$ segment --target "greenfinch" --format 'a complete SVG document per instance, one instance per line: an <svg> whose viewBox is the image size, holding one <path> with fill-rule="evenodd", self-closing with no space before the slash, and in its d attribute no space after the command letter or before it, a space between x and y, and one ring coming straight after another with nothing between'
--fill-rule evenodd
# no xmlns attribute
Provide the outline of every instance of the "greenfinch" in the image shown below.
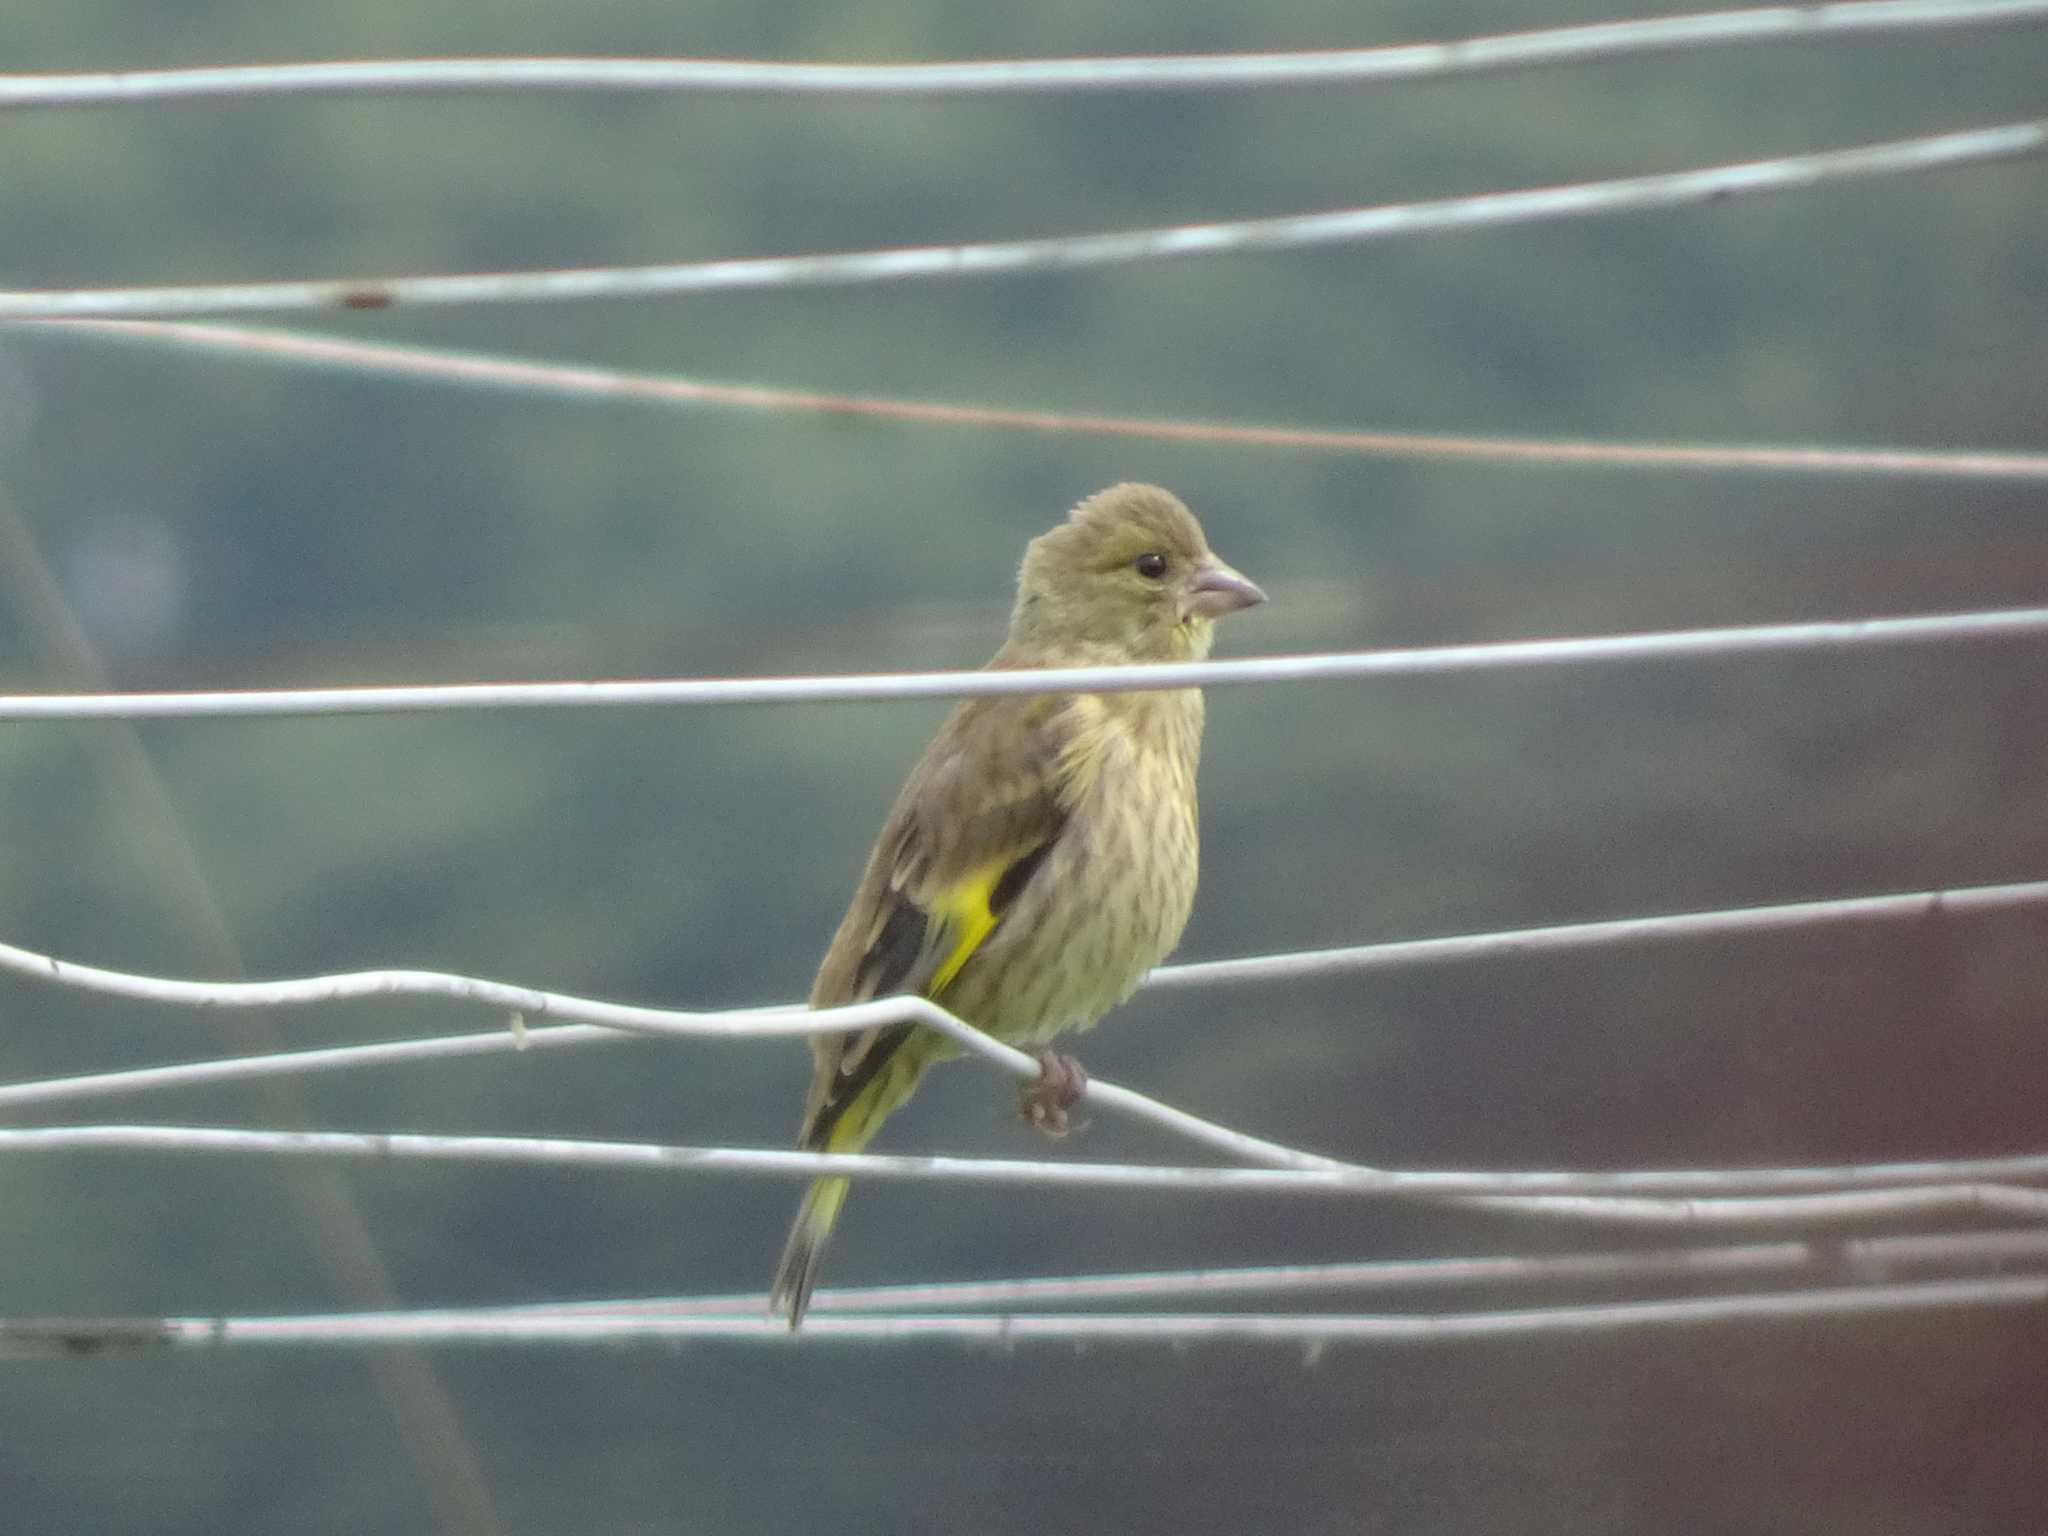
<svg viewBox="0 0 2048 1536"><path fill-rule="evenodd" d="M816 1009L898 994L919 994L1010 1045L1041 1049L1063 1032L1091 1026L1176 946L1189 915L1198 877L1196 771L1205 712L1200 690L983 696L960 703L907 777L818 973L808 1001ZM1156 486L1122 483L1090 497L1026 549L1006 641L987 666L1004 669L1191 661L1207 656L1217 618L1264 601L1263 591L1212 554L1199 524L1181 500ZM814 1072L799 1138L802 1149L843 1153L862 1149L933 1063L959 1051L946 1037L908 1022L813 1038ZM818 1277L821 1256L849 1189L846 1178L820 1177L807 1190L773 1283L770 1308L800 1326ZM1050 1053L1032 1117L1051 1130L1080 1090L1078 1068Z"/></svg>

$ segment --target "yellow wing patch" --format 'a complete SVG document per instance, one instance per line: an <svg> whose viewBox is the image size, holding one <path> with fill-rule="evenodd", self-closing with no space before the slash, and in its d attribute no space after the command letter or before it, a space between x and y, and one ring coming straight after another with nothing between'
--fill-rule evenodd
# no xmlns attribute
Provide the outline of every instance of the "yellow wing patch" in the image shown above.
<svg viewBox="0 0 2048 1536"><path fill-rule="evenodd" d="M997 915L991 909L992 893L1008 867L1008 860L984 866L948 890L930 909L933 917L943 922L953 935L951 946L932 975L926 995L936 999L950 983L996 925Z"/></svg>

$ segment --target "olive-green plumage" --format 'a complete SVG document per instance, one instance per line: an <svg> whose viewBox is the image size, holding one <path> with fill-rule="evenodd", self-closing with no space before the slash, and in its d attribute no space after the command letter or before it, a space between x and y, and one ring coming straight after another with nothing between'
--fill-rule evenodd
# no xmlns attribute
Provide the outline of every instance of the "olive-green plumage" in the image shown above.
<svg viewBox="0 0 2048 1536"><path fill-rule="evenodd" d="M953 712L907 778L812 987L813 1008L906 993L924 995L996 1037L1026 1048L1093 1024L1176 945L1190 911L1197 878L1196 770L1203 722L1202 694L1189 690L1099 694L992 696L966 700ZM1026 549L1007 641L988 666L1006 668L1186 661L1207 655L1216 618L1264 599L1259 589L1213 556L1192 513L1166 490L1128 483L1098 493ZM957 1052L944 1037L908 1024L814 1038L815 1070L799 1141L806 1150L859 1150L933 1062ZM812 1294L822 1250L848 1190L845 1179L819 1179L808 1190L774 1281L770 1305L797 1327Z"/></svg>

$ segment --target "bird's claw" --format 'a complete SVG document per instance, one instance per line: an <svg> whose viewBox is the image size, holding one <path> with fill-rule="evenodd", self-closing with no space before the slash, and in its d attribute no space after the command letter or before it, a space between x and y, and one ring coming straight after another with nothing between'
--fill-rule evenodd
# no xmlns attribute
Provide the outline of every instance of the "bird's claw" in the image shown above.
<svg viewBox="0 0 2048 1536"><path fill-rule="evenodd" d="M1053 1139L1063 1138L1072 1128L1067 1111L1086 1093L1087 1076L1080 1063L1073 1056L1047 1049L1037 1054L1041 1069L1039 1077L1024 1086L1019 1097L1020 1114L1035 1129Z"/></svg>

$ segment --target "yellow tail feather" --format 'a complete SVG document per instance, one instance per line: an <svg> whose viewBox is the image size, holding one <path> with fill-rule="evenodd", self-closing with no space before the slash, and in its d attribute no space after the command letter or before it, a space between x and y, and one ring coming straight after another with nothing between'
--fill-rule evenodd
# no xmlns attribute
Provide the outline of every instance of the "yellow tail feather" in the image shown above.
<svg viewBox="0 0 2048 1536"><path fill-rule="evenodd" d="M802 1140L807 1148L837 1153L857 1152L866 1146L885 1118L910 1096L928 1063L949 1052L945 1038L919 1030L894 1053L881 1072L840 1108L828 1126L811 1126ZM770 1292L770 1313L786 1316L792 1331L800 1326L814 1291L824 1250L849 1192L850 1182L842 1177L823 1177L810 1184L791 1231Z"/></svg>
<svg viewBox="0 0 2048 1536"><path fill-rule="evenodd" d="M815 1287L822 1255L851 1185L845 1178L821 1178L810 1184L790 1233L770 1294L770 1312L786 1315L792 1331L800 1327Z"/></svg>

